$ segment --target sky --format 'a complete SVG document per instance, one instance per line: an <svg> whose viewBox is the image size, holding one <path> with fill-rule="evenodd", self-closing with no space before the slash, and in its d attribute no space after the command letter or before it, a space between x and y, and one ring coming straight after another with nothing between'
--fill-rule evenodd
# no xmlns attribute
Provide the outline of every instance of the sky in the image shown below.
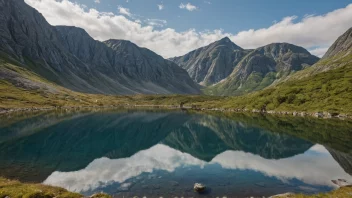
<svg viewBox="0 0 352 198"><path fill-rule="evenodd" d="M233 42L245 49L252 49L276 42L286 42L305 47L313 54L321 57L335 40L352 26L352 2L348 0L309 0L304 1L282 0L189 0L91 0L25 0L25 2L42 13L49 23L53 25L65 25L81 27L87 31L94 39L102 41L110 39L122 39L129 40L142 47L148 48L166 58L183 55L195 49L209 44L226 36L230 38Z"/></svg>

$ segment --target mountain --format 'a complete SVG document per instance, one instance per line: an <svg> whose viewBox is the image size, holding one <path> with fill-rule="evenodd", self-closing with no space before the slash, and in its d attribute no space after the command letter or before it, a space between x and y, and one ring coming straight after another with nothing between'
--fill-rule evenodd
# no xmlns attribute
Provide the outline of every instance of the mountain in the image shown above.
<svg viewBox="0 0 352 198"><path fill-rule="evenodd" d="M305 49L301 47L286 43L273 43L257 49L253 51L243 58L233 71L230 76L221 82L213 86L208 88L207 93L214 95L240 95L266 88L276 81L278 81L297 71L302 70L316 63L320 59L317 57L312 55Z"/></svg>
<svg viewBox="0 0 352 198"><path fill-rule="evenodd" d="M195 50L190 52L183 56L171 58L169 59L177 64L181 67L187 70L192 79L196 82L202 85L208 86L219 82L231 74L236 65L240 62L243 57L248 54L252 50L245 50L235 44L227 37L224 38L209 45Z"/></svg>
<svg viewBox="0 0 352 198"><path fill-rule="evenodd" d="M177 65L146 49L141 48L130 42L119 41L126 43L123 45L115 45L114 49L101 42L93 40L83 29L72 27L57 27L51 26L39 12L29 6L22 0L14 1L0 1L0 35L1 39L0 44L0 58L18 61L18 64L48 80L71 90L88 93L113 94L196 94L200 93L198 86L188 75L187 72L177 66Z"/></svg>
<svg viewBox="0 0 352 198"><path fill-rule="evenodd" d="M240 97L231 97L228 102L221 102L224 104L230 105L234 108L261 109L264 108L268 111L270 110L287 111L321 112L323 111L337 114L348 113L352 112L352 61L351 46L345 44L351 39L350 37L342 36L335 43L324 58L312 66L301 71L297 72L271 87L257 92ZM236 73L235 73L224 82L212 87L215 93L228 93L232 90L236 91ZM343 35L350 35L350 29ZM345 47L339 47L339 43ZM340 49L335 52L335 49ZM207 91L213 91L211 89Z"/></svg>

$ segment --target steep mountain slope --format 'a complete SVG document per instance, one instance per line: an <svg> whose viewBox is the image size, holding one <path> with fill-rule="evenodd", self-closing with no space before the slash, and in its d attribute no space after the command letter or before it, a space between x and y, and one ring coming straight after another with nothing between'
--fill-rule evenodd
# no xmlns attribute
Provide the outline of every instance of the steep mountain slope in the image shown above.
<svg viewBox="0 0 352 198"><path fill-rule="evenodd" d="M0 52L1 56L19 61L23 65L48 80L75 91L90 93L115 94L136 94L140 93L149 94L169 94L173 93L186 94L194 94L199 93L198 87L189 77L185 71L181 69L176 65L151 52L147 52L130 43L133 49L142 52L140 61L129 60L130 56L122 56L122 50L118 51L111 49L104 44L93 39L82 29L70 27L54 27L47 23L43 16L38 12L20 0L14 1L0 1ZM145 71L152 68L153 70L147 73ZM131 64L125 65L128 61Z"/></svg>
<svg viewBox="0 0 352 198"><path fill-rule="evenodd" d="M106 84L110 82L111 86L100 87L108 92L114 92L115 89L119 93L126 94L133 93L160 94L179 93L199 93L198 87L189 77L186 71L180 68L175 64L170 61L163 59L162 57L147 49L139 47L132 42L120 40L110 40L103 43L94 40L82 29L74 27L59 26L55 28L61 33L61 40L66 49L88 65L92 65L99 75L96 81L107 80ZM113 90L106 90L108 87Z"/></svg>
<svg viewBox="0 0 352 198"><path fill-rule="evenodd" d="M209 87L205 92L212 95L240 95L254 91L263 89L276 81L278 81L297 71L299 71L316 63L320 59L317 57L312 55L305 49L301 47L286 43L275 43L262 47L261 47L253 51L243 58L233 71L231 75L223 81L213 86Z"/></svg>
<svg viewBox="0 0 352 198"><path fill-rule="evenodd" d="M214 84L220 81L229 76L235 67L241 60L244 56L248 54L251 50L245 50L235 44L227 37L224 38L209 45L190 52L183 56L172 58L170 59L181 67L187 70L187 71L193 80L198 83L205 86Z"/></svg>

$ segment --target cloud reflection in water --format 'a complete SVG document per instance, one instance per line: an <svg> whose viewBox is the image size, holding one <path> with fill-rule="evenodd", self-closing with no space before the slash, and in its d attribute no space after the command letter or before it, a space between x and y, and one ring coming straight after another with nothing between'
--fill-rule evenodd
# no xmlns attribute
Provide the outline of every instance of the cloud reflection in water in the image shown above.
<svg viewBox="0 0 352 198"><path fill-rule="evenodd" d="M269 160L256 155L239 151L227 151L222 153L217 156L209 163L202 161L188 154L176 150L162 144L158 144L149 149L141 151L137 153L129 158L116 159L100 158L93 161L85 168L81 170L72 172L53 172L43 183L63 187L72 191L81 192L91 191L95 189L103 187L116 182L122 183L131 178L136 177L145 172L150 174L155 170L161 170L170 172L174 172L178 168L184 168L190 166L198 166L202 168L209 164L218 164L223 168L227 169L250 170L259 172L267 176L276 177L284 182L290 179L297 179L311 185L316 185L333 186L330 179L344 178L352 181L352 177L347 174L338 164L324 147L320 145L315 145L304 153L289 158L276 160Z"/></svg>

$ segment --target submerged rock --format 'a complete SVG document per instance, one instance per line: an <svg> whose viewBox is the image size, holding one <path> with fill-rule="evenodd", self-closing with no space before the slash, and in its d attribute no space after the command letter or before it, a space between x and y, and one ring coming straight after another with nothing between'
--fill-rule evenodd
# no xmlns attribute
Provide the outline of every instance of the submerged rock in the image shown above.
<svg viewBox="0 0 352 198"><path fill-rule="evenodd" d="M206 188L205 185L204 185L200 183L195 183L194 186L194 191L199 192L197 193L204 192Z"/></svg>

